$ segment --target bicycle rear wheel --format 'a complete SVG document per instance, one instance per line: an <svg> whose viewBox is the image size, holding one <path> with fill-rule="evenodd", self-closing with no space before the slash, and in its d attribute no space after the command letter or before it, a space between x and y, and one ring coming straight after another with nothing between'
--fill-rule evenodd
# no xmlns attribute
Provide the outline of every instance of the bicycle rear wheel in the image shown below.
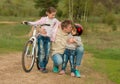
<svg viewBox="0 0 120 84"><path fill-rule="evenodd" d="M26 72L30 72L32 69L34 65L35 59L35 50L33 46L33 41L28 41L25 46L22 56L22 66L24 71Z"/></svg>

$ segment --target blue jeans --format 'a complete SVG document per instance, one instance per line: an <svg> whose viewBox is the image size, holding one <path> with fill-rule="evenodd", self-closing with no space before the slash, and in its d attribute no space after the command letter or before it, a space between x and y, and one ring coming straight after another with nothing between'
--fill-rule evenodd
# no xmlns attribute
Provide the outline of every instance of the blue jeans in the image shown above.
<svg viewBox="0 0 120 84"><path fill-rule="evenodd" d="M84 53L84 49L83 46L78 46L80 47L77 47L75 51L76 53L75 60L75 64L76 66L80 66L82 58ZM57 66L61 65L63 60L62 57L63 55L58 53L56 55L55 53L52 57L53 62L55 66Z"/></svg>
<svg viewBox="0 0 120 84"><path fill-rule="evenodd" d="M62 58L63 54L61 54L57 53L59 54L54 54L52 57L52 58L54 65L54 66L58 66L62 64L63 60Z"/></svg>
<svg viewBox="0 0 120 84"><path fill-rule="evenodd" d="M75 63L76 66L80 66L81 65L81 61L84 53L84 47L82 46L80 46L76 48Z"/></svg>
<svg viewBox="0 0 120 84"><path fill-rule="evenodd" d="M75 50L67 49L65 49L65 51L63 55L63 61L62 66L62 70L65 70L67 65L68 61L70 62L71 70L71 72L74 72L75 70L74 63L75 65L74 60L75 54Z"/></svg>
<svg viewBox="0 0 120 84"><path fill-rule="evenodd" d="M39 64L40 68L46 68L47 62L48 64L50 50L50 38L49 37L41 36L42 35L38 36L38 54Z"/></svg>

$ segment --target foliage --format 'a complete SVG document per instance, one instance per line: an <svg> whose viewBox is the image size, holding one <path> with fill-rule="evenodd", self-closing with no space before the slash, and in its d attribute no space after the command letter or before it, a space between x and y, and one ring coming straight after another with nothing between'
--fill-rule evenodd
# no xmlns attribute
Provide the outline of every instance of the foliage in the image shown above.
<svg viewBox="0 0 120 84"><path fill-rule="evenodd" d="M47 8L51 7L51 6L56 8L59 0L34 0L35 4L35 6L38 10L39 7L39 15L41 16L45 15L45 12Z"/></svg>
<svg viewBox="0 0 120 84"><path fill-rule="evenodd" d="M25 1L27 0L1 0L0 5L0 15L5 16L25 16L23 17L28 16L38 16L38 10L34 8L34 5L33 0Z"/></svg>
<svg viewBox="0 0 120 84"><path fill-rule="evenodd" d="M76 21L80 19L81 19L82 15L83 17L85 13L87 17L89 15L91 10L92 10L92 1L90 0L83 0L85 1L81 0L75 0L77 1L72 0L73 2L70 4L69 3L69 1L72 1L70 0L61 0L58 5L58 10L59 8L62 12L62 16L67 18L71 18L69 17L69 13L71 13L71 15L75 22ZM73 12L73 17L72 14L71 12L68 11L70 11L69 6L70 5L70 9L71 8ZM73 9L71 5L73 4Z"/></svg>
<svg viewBox="0 0 120 84"><path fill-rule="evenodd" d="M97 3L93 10L93 13L92 14L96 16L101 16L106 15L107 11L106 7L100 2L98 3Z"/></svg>
<svg viewBox="0 0 120 84"><path fill-rule="evenodd" d="M103 21L104 22L108 24L109 25L110 25L114 24L115 20L115 17L113 13L108 13L108 14L104 16Z"/></svg>

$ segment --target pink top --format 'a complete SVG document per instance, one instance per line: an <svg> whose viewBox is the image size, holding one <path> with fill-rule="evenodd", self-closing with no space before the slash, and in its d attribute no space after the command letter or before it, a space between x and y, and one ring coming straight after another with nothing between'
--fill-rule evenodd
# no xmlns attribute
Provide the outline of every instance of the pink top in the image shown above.
<svg viewBox="0 0 120 84"><path fill-rule="evenodd" d="M50 37L51 41L55 41L55 39L58 27L60 24L60 23L56 18L50 19L47 17L42 17L41 19L34 22L28 22L29 25L35 25L46 24L50 24L50 26L46 26L42 27L46 30L47 33L47 36Z"/></svg>

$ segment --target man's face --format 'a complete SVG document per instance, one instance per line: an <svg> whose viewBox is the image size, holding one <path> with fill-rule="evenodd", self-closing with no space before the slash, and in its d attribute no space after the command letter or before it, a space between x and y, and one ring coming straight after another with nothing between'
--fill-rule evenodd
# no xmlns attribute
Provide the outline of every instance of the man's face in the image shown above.
<svg viewBox="0 0 120 84"><path fill-rule="evenodd" d="M72 25L70 23L65 29L66 33L70 33L72 29Z"/></svg>

